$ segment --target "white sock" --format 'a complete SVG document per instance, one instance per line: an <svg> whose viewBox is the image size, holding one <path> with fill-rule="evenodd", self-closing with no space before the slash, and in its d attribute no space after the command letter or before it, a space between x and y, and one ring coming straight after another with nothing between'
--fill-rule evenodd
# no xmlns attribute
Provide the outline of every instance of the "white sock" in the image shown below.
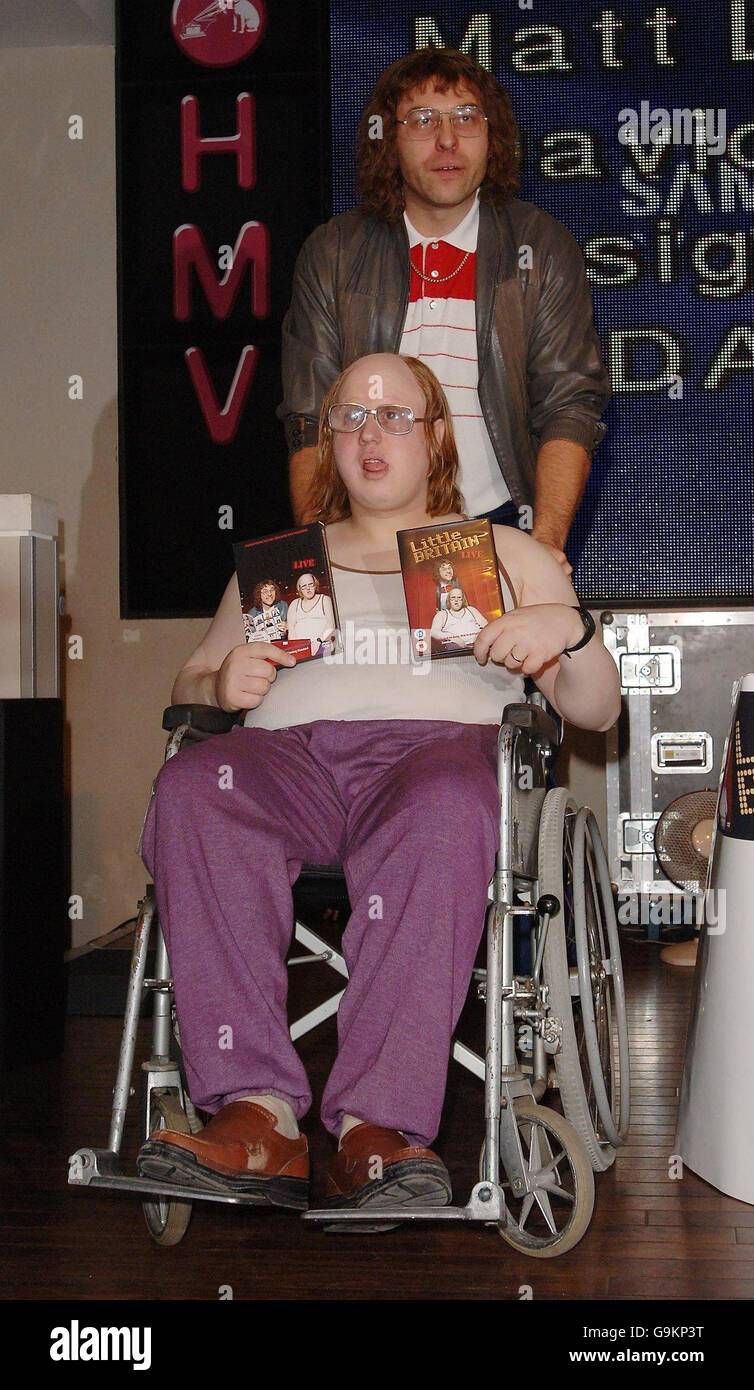
<svg viewBox="0 0 754 1390"><path fill-rule="evenodd" d="M296 1118L290 1105L285 1101L277 1097L266 1094L250 1095L240 1098L242 1101L256 1102L275 1115L276 1119L275 1129L285 1137L292 1139L299 1138L299 1130Z"/></svg>
<svg viewBox="0 0 754 1390"><path fill-rule="evenodd" d="M341 1147L344 1138L350 1130L363 1122L361 1119L348 1114L343 1114L338 1148Z"/></svg>

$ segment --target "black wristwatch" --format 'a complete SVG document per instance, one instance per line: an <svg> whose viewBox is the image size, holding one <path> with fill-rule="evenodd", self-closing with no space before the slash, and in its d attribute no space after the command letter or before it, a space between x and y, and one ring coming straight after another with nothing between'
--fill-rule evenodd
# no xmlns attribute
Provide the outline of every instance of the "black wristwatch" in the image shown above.
<svg viewBox="0 0 754 1390"><path fill-rule="evenodd" d="M584 627L584 634L578 643L564 650L561 654L570 657L571 653L579 650L585 646L595 634L595 624L592 615L587 609L580 605L573 605L574 609L580 613Z"/></svg>

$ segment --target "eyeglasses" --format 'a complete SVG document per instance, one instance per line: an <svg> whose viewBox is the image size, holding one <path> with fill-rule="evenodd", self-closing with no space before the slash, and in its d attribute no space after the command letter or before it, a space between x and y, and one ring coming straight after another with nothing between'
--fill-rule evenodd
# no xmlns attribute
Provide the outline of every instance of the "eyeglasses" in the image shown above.
<svg viewBox="0 0 754 1390"><path fill-rule="evenodd" d="M448 116L452 129L461 137L473 137L482 134L487 117L477 105L470 104L456 107L448 111L441 111L435 108L416 108L410 112L406 118L397 122L405 126L408 138L412 140L425 140L440 130L444 118Z"/></svg>
<svg viewBox="0 0 754 1390"><path fill-rule="evenodd" d="M328 413L328 421L332 429L337 432L354 432L362 428L368 415L373 415L382 430L387 433L397 435L410 433L415 422L423 422L426 417L416 417L410 407L395 405L384 405L369 409L360 404L352 403L343 403L330 406Z"/></svg>

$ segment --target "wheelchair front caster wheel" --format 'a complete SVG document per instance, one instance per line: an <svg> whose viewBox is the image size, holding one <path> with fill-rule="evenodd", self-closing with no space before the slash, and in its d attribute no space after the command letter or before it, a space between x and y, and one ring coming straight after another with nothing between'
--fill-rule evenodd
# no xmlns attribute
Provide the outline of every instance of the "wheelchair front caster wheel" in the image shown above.
<svg viewBox="0 0 754 1390"><path fill-rule="evenodd" d="M527 1191L523 1196L514 1195L510 1182L503 1173L501 1179L507 1211L507 1223L499 1226L499 1234L514 1248L534 1258L551 1258L565 1253L576 1245L588 1228L594 1207L595 1188L592 1165L583 1143L569 1122L559 1113L539 1105L531 1097L521 1097L513 1103ZM480 1180L483 1175L484 1144L480 1160ZM501 1116L501 1123L507 1123L506 1117Z"/></svg>
<svg viewBox="0 0 754 1390"><path fill-rule="evenodd" d="M175 1246L181 1241L188 1227L192 1212L192 1202L176 1199L157 1199L142 1202L145 1221L150 1234L157 1244L164 1246ZM180 1102L179 1094L176 1088L153 1088L150 1093L150 1111L147 1135L158 1129L166 1129L186 1134L190 1133L189 1121Z"/></svg>

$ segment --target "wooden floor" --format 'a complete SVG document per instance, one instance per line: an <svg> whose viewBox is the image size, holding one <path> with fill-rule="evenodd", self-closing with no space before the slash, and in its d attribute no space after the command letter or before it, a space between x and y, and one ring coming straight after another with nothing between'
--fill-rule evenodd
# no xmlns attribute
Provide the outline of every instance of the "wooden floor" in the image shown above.
<svg viewBox="0 0 754 1390"><path fill-rule="evenodd" d="M525 1284L537 1299L724 1300L754 1298L754 1207L725 1197L689 1171L674 1181L668 1174L693 972L662 966L656 944L628 942L624 951L629 990L633 1067L633 1118L629 1142L612 1169L597 1178L597 1202L590 1230L575 1250L557 1259L532 1260L515 1253L492 1229L455 1224L404 1227L382 1236L327 1235L286 1213L243 1211L198 1202L183 1244L161 1250L149 1239L137 1197L67 1187L67 1155L81 1145L105 1146L120 1029L116 1019L69 1019L67 1055L56 1065L16 1070L4 1079L3 1138L0 1168L3 1220L0 1296L6 1299L218 1299L220 1286L231 1285L234 1299L518 1299ZM438 1148L451 1170L457 1199L464 1203L474 1181L482 1126L482 1085L453 1063ZM335 1031L332 1021L299 1044L318 1102L334 1051ZM314 1200L319 1197L332 1142L317 1122L315 1108L305 1120L315 1167ZM462 1037L478 1045L482 1011L477 1003L467 1006ZM299 968L293 988L305 994L321 966ZM125 1163L132 1166L137 1144L134 1119L125 1148ZM330 991L331 975L318 986L320 995Z"/></svg>

